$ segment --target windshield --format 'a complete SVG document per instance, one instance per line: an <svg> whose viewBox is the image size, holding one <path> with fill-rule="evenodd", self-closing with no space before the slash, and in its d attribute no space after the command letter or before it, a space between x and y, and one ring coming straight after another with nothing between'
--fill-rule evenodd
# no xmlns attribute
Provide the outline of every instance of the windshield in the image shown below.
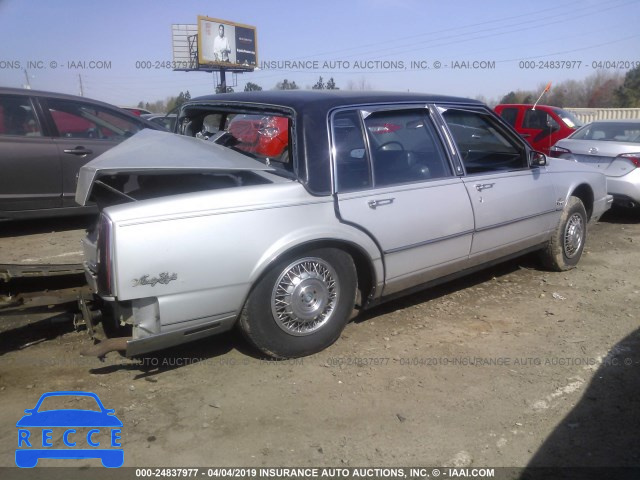
<svg viewBox="0 0 640 480"><path fill-rule="evenodd" d="M607 141L630 143L640 143L640 122L593 122L571 135L571 139Z"/></svg>
<svg viewBox="0 0 640 480"><path fill-rule="evenodd" d="M579 128L584 125L582 121L574 114L568 111L562 109L554 108L553 110L569 128L575 129Z"/></svg>
<svg viewBox="0 0 640 480"><path fill-rule="evenodd" d="M278 167L289 172L293 172L290 141L291 119L283 114L260 111L255 113L244 111L240 112L211 109L195 109L185 111L185 116L180 118L179 133L198 138L204 141L210 141L232 149L271 166Z"/></svg>

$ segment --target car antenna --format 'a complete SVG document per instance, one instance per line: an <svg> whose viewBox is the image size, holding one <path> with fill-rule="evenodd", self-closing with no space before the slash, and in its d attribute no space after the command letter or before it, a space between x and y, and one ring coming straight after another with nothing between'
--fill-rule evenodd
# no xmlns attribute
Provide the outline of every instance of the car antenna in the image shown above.
<svg viewBox="0 0 640 480"><path fill-rule="evenodd" d="M532 110L535 110L538 103L544 94L550 90L551 86L551 82L549 82L546 86L545 88L534 104L532 108Z"/></svg>

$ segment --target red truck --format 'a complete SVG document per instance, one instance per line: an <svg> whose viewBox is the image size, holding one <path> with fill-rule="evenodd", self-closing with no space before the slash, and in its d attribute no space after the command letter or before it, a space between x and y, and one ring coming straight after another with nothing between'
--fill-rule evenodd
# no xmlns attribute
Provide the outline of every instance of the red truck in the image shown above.
<svg viewBox="0 0 640 480"><path fill-rule="evenodd" d="M584 124L572 113L554 106L538 105L526 104L502 104L495 107L496 113L509 124L536 150L548 155L551 147L559 140L568 136Z"/></svg>

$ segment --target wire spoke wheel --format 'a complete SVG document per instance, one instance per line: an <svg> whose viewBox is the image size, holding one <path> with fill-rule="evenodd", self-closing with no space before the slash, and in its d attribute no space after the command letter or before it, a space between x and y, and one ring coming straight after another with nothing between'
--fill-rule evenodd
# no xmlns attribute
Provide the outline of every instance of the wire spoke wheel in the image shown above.
<svg viewBox="0 0 640 480"><path fill-rule="evenodd" d="M574 213L567 222L564 233L564 251L567 258L572 258L576 256L582 246L584 237L584 230L583 219L578 213Z"/></svg>
<svg viewBox="0 0 640 480"><path fill-rule="evenodd" d="M561 215L557 226L547 243L544 249L540 250L540 257L544 265L548 268L554 271L565 271L575 267L578 263L582 255L587 238L587 226L588 218L584 204L577 196L570 196Z"/></svg>
<svg viewBox="0 0 640 480"><path fill-rule="evenodd" d="M316 353L331 345L336 341L347 324L354 307L357 288L357 271L352 257L345 251L337 248L325 247L290 254L273 264L256 283L251 292L240 316L239 325L244 336L260 351L273 358L295 358Z"/></svg>
<svg viewBox="0 0 640 480"><path fill-rule="evenodd" d="M335 311L340 295L340 287L337 274L330 264L317 257L310 257L297 260L286 267L275 282L271 297L271 309L276 324L287 333L296 336L302 336L310 334L318 330L330 320Z"/></svg>

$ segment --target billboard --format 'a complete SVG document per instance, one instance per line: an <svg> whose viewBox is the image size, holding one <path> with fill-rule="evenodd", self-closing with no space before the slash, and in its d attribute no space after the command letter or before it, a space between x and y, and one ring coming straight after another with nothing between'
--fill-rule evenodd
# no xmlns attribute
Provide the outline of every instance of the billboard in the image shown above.
<svg viewBox="0 0 640 480"><path fill-rule="evenodd" d="M230 70L252 70L258 65L257 50L257 36L255 27L203 16L198 16L198 64L204 67L224 67Z"/></svg>
<svg viewBox="0 0 640 480"><path fill-rule="evenodd" d="M198 33L196 24L172 24L172 42L173 64L174 70L180 70L189 71L198 69L197 46L197 41Z"/></svg>

